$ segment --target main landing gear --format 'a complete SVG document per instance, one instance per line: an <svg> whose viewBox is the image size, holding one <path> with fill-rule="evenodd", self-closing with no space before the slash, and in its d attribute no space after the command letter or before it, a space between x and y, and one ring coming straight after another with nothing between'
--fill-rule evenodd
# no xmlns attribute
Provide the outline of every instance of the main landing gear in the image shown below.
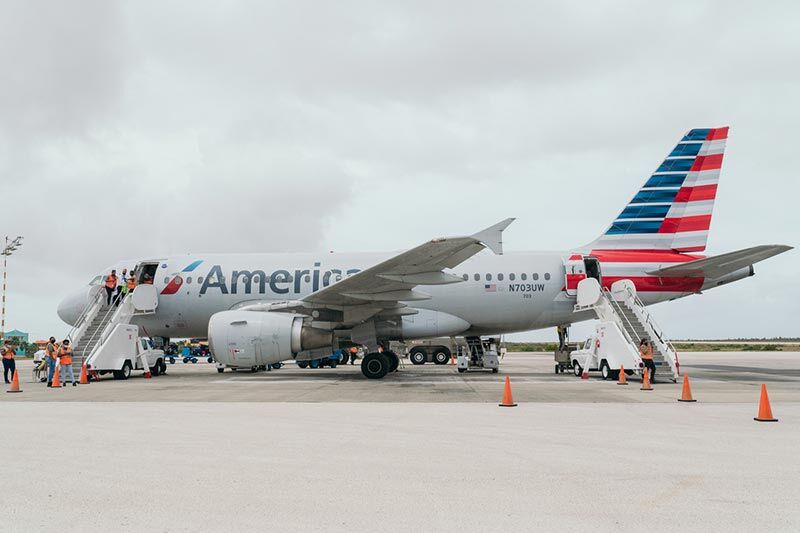
<svg viewBox="0 0 800 533"><path fill-rule="evenodd" d="M383 352L375 352L367 354L362 360L361 369L364 376L369 379L382 379L387 373L396 371L399 365L399 358L394 352L388 351Z"/></svg>

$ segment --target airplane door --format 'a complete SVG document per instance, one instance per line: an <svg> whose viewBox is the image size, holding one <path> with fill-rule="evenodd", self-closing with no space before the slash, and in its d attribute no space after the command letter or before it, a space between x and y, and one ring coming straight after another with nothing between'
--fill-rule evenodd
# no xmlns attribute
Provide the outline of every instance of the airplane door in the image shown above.
<svg viewBox="0 0 800 533"><path fill-rule="evenodd" d="M579 282L587 277L586 274L586 267L584 261L583 256L579 255L572 255L565 263L565 290L567 295L573 297L577 296L577 287Z"/></svg>
<svg viewBox="0 0 800 533"><path fill-rule="evenodd" d="M599 260L595 257L589 256L585 256L583 260L585 268L586 277L595 278L602 287L601 267Z"/></svg>

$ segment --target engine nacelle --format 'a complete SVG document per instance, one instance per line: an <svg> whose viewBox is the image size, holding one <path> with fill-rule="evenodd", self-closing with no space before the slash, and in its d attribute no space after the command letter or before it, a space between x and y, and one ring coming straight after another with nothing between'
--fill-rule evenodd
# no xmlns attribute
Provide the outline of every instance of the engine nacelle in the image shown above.
<svg viewBox="0 0 800 533"><path fill-rule="evenodd" d="M300 351L333 346L333 332L311 327L305 324L303 317L268 312L246 311L232 311L217 312L210 318L208 328L208 340L210 348L217 362L234 367L249 367L270 364L291 359Z"/></svg>

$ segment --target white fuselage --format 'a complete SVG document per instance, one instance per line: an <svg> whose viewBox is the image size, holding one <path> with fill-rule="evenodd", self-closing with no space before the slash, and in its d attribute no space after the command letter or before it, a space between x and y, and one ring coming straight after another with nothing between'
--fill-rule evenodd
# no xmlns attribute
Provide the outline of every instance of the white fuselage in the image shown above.
<svg viewBox="0 0 800 533"><path fill-rule="evenodd" d="M248 304L297 300L340 279L370 267L395 254L389 253L293 253L289 254L212 254L176 256L152 260L157 266L153 282L159 295L156 314L135 318L134 323L142 326L146 335L177 338L206 336L210 317L217 312L238 308ZM485 335L525 331L571 323L592 318L590 314L573 312L574 299L565 292L565 276L570 252L525 252L494 255L486 251L467 260L448 272L467 279L461 283L433 286L420 286L416 289L431 296L428 300L407 302L419 314L402 317L404 339L463 334ZM603 276L616 274L639 279L651 265L627 262L603 263ZM684 296L698 291L686 289L668 291L661 289L650 291L644 286L639 295L648 304ZM65 321L75 318L86 301L85 294L61 304L59 313ZM145 261L116 264L117 271Z"/></svg>

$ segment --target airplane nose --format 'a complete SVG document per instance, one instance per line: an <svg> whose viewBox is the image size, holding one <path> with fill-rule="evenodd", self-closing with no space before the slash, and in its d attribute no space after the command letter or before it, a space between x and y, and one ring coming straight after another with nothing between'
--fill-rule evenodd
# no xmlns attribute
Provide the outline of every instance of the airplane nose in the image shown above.
<svg viewBox="0 0 800 533"><path fill-rule="evenodd" d="M57 313L61 320L72 326L76 324L88 302L90 291L93 287L85 287L77 291L70 294L60 302L57 309Z"/></svg>

